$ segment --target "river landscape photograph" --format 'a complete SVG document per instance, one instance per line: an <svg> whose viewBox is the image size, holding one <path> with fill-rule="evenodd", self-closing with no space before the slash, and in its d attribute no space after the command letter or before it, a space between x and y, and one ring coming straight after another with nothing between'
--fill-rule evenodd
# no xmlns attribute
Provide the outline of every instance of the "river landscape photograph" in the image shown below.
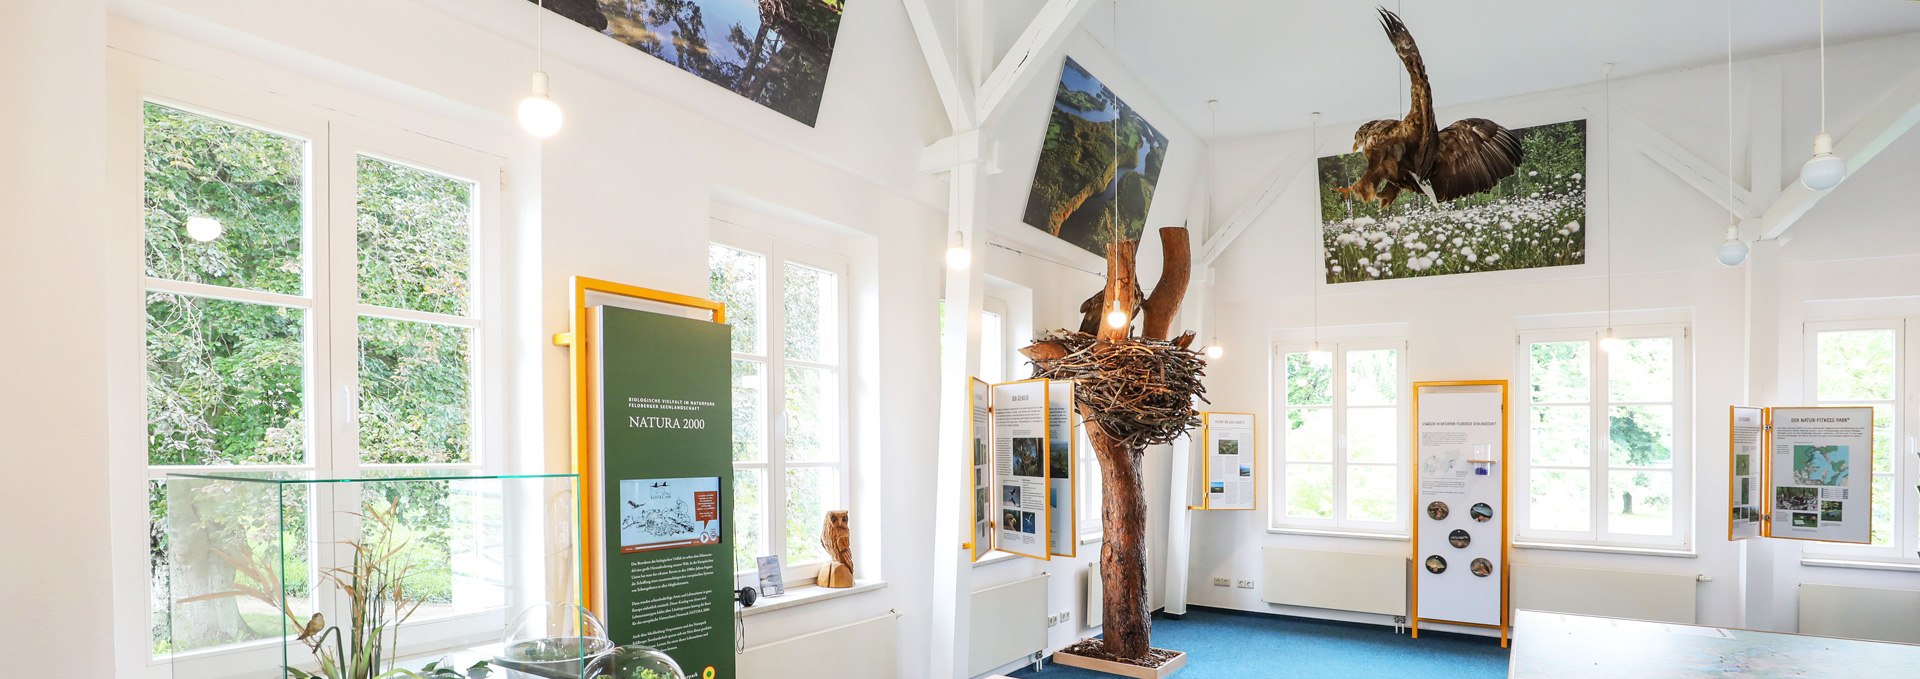
<svg viewBox="0 0 1920 679"><path fill-rule="evenodd" d="M1065 61L1023 219L1026 223L1095 254L1104 255L1106 244L1114 240L1117 226L1120 240L1136 240L1142 233L1168 146L1168 139L1087 70L1069 57Z"/></svg>

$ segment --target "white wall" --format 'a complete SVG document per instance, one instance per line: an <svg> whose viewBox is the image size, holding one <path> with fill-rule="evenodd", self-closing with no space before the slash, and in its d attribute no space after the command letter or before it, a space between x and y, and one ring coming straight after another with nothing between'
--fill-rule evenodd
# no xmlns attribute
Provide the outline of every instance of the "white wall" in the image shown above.
<svg viewBox="0 0 1920 679"><path fill-rule="evenodd" d="M112 535L107 518L106 407L101 395L108 387L100 296L106 288L104 211L105 147L97 132L105 115L104 13L98 0L72 2L0 4L0 63L0 87L11 93L0 109L0 198L0 226L8 234L0 248L0 286L9 292L0 301L0 356L6 356L0 382L0 456L9 471L7 489L0 500L0 544L6 544L0 564L0 598L12 603L0 618L0 632L15 672L27 676L111 676L111 630L108 549L114 539L146 541L143 534Z"/></svg>
<svg viewBox="0 0 1920 679"><path fill-rule="evenodd" d="M34 616L1 615L8 638L26 638L32 628L69 630L38 655L58 664L34 675L145 676L143 600L144 532L134 488L141 482L142 451L106 440L108 418L138 422L141 386L134 380L111 383L100 354L127 356L140 348L104 346L116 322L95 311L139 299L137 271L95 281L106 245L137 253L136 229L109 221L94 206L126 200L103 186L113 169L101 147L115 105L102 96L127 69L149 69L438 138L502 159L505 175L509 440L520 466L565 469L569 463L566 354L547 339L567 324L567 278L580 274L695 295L705 292L708 214L719 204L746 206L835 232L852 243L855 485L859 574L888 581L884 589L750 617L745 642L752 646L898 611L900 676L920 673L929 644L933 507L936 461L938 265L945 227L946 186L917 170L921 147L948 132L902 7L890 2L855 3L845 17L818 127L810 129L576 25L549 17L547 69L568 119L564 132L541 145L523 136L508 116L533 66L533 5L519 0L339 0L323 3L267 3L230 0L99 0L6 9L9 91L53 93L0 106L9 128L33 133L7 137L5 282L12 291L41 290L60 280L60 295L11 295L5 304L6 398L8 458L30 484L7 507L63 507L60 522L1 519L8 545L42 545L56 557L7 560L7 598ZM1017 96L989 197L992 240L1081 268L1099 270L1099 260L1018 223L1057 78L1049 72ZM1173 140L1151 218L1157 226L1181 221L1202 144L1084 33L1067 48ZM1036 328L1073 325L1079 300L1098 286L1098 280L1031 257L983 248L986 270L1032 290ZM1085 570L1082 560L984 566L976 588L1043 568L1067 575ZM1056 578L1051 610L1082 610L1078 578ZM1165 452L1155 451L1149 497L1166 497ZM1077 625L1052 630L1055 648L1087 633ZM1147 281L1158 271L1156 244L1141 257ZM1151 529L1164 531L1165 508L1156 508Z"/></svg>
<svg viewBox="0 0 1920 679"><path fill-rule="evenodd" d="M1514 549L1514 562L1712 576L1700 589L1700 620L1712 624L1744 624L1759 628L1794 629L1793 586L1801 581L1917 589L1920 574L1800 566L1798 544L1756 544L1750 562L1757 590L1743 598L1739 547L1724 540L1726 406L1743 402L1798 403L1801 321L1836 314L1908 314L1920 288L1920 230L1915 230L1913 178L1920 169L1920 135L1909 135L1825 199L1792 231L1790 243L1759 243L1747 269L1724 269L1711 258L1729 220L1725 211L1622 139L1610 143L1601 87L1587 86L1441 110L1442 120L1481 115L1514 127L1589 118L1588 264L1573 267L1328 286L1319 280L1316 178L1303 163L1308 131L1216 142L1219 213L1230 214L1280 172L1298 172L1287 190L1217 262L1205 318L1230 352L1210 370L1209 392L1217 408L1269 413L1267 353L1274 333L1311 326L1316 292L1320 327L1406 323L1411 380L1512 379L1517 330L1551 321L1603 326L1610 239L1616 324L1682 321L1692 327L1694 505L1693 557L1670 557ZM1740 63L1735 176L1743 186L1751 175L1793 182L1816 124L1811 54L1799 53ZM1406 541L1272 534L1262 513L1202 513L1195 519L1189 592L1194 604L1385 623L1374 616L1269 606L1252 590L1213 588L1211 577L1256 578L1261 548L1271 546L1389 554L1407 554ZM1630 111L1712 167L1726 166L1725 70L1709 67L1613 82L1614 109ZM1841 139L1897 83L1911 76L1909 65L1920 55L1920 37L1911 35L1830 49L1833 135ZM1780 77L1785 105L1775 140L1753 95L1755 79ZM1318 156L1346 152L1356 121L1320 125ZM1748 169L1749 150L1771 148L1783 155L1774 169L1766 159ZM1272 508L1271 466L1263 467L1262 508ZM1750 274L1766 279L1754 289L1756 313L1746 311ZM1613 152L1612 187L1604 176L1609 148ZM1749 331L1759 336L1751 357L1746 348ZM1825 300L1892 298L1851 304Z"/></svg>

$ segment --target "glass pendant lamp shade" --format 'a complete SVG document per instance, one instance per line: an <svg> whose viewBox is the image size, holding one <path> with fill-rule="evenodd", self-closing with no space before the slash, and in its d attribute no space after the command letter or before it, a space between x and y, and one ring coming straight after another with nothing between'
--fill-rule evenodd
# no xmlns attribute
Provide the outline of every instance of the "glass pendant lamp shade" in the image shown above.
<svg viewBox="0 0 1920 679"><path fill-rule="evenodd" d="M952 270L963 271L970 267L972 259L972 252L967 246L964 234L959 231L953 231L945 257L947 267Z"/></svg>
<svg viewBox="0 0 1920 679"><path fill-rule="evenodd" d="M532 76L532 93L518 104L517 116L521 125L528 133L540 138L552 137L563 127L564 117L560 107L550 99L548 93L548 77L544 71L537 71Z"/></svg>
<svg viewBox="0 0 1920 679"><path fill-rule="evenodd" d="M1804 163L1800 175L1801 181L1809 190L1822 191L1834 188L1846 177L1847 171L1846 161L1832 152L1832 137L1823 132L1814 139L1814 156Z"/></svg>
<svg viewBox="0 0 1920 679"><path fill-rule="evenodd" d="M1728 266L1737 266L1744 262L1749 252L1749 246L1739 239L1737 225L1728 226L1726 240L1716 249L1716 257L1721 264Z"/></svg>

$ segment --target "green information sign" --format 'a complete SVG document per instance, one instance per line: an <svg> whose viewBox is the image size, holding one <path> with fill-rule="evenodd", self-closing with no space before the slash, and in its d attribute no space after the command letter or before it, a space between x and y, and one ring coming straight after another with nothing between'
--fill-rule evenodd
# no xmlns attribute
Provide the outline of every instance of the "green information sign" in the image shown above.
<svg viewBox="0 0 1920 679"><path fill-rule="evenodd" d="M597 395L601 430L604 569L608 629L616 644L641 643L667 652L691 678L732 679L735 675L732 540L731 394L729 328L724 324L616 307L596 307L596 363L601 370Z"/></svg>

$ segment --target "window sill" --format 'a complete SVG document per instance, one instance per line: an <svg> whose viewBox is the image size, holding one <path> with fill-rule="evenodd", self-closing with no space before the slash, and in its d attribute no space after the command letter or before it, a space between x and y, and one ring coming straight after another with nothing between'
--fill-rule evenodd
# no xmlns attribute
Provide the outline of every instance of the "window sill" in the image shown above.
<svg viewBox="0 0 1920 679"><path fill-rule="evenodd" d="M1596 553L1606 553L1639 556L1649 556L1671 558L1698 558L1698 554L1690 548L1637 547L1513 541L1510 546L1520 549L1526 549Z"/></svg>
<svg viewBox="0 0 1920 679"><path fill-rule="evenodd" d="M864 592L879 590L887 586L886 581L856 581L855 586L848 588L830 588L813 585L791 588L781 596L760 599L754 606L738 610L741 616L750 616L843 597Z"/></svg>
<svg viewBox="0 0 1920 679"><path fill-rule="evenodd" d="M1883 561L1855 560L1832 558L1815 558L1809 557L1799 560L1802 566L1908 572L1920 572L1920 562L1912 561L1903 562Z"/></svg>
<svg viewBox="0 0 1920 679"><path fill-rule="evenodd" d="M1379 540L1405 542L1411 539L1409 535L1403 534L1334 530L1269 526L1266 531L1271 534L1294 535Z"/></svg>

